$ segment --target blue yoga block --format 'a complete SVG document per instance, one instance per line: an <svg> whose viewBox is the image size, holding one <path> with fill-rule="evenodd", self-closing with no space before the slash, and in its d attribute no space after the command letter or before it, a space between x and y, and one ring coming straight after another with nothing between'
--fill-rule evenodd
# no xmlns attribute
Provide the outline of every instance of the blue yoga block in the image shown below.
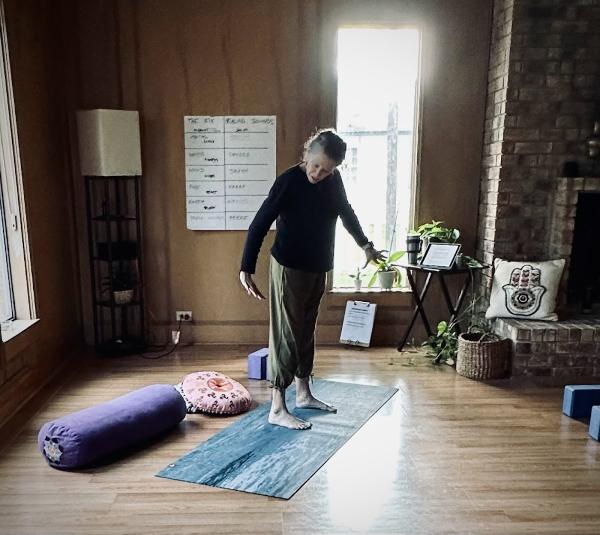
<svg viewBox="0 0 600 535"><path fill-rule="evenodd" d="M600 406L594 406L592 409L590 422L589 427L589 435L595 439L595 440L600 441Z"/></svg>
<svg viewBox="0 0 600 535"><path fill-rule="evenodd" d="M248 355L248 379L258 379L260 380L267 379L267 366L268 348L262 348Z"/></svg>
<svg viewBox="0 0 600 535"><path fill-rule="evenodd" d="M573 418L589 418L593 406L600 405L600 385L567 385L564 390L563 405L563 413Z"/></svg>

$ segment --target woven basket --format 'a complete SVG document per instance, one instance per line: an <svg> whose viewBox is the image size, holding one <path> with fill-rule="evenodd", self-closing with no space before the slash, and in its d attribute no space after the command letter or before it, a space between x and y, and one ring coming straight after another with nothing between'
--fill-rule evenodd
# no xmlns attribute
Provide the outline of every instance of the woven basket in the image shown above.
<svg viewBox="0 0 600 535"><path fill-rule="evenodd" d="M456 368L457 373L465 377L473 379L489 379L498 378L506 376L508 370L510 350L510 342L508 339L488 341L479 341L481 333L463 333L459 335Z"/></svg>

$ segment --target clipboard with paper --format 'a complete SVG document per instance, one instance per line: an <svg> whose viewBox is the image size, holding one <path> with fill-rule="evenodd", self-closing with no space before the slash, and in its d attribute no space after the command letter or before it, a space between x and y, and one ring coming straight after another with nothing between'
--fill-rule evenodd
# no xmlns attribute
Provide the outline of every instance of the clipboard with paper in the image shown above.
<svg viewBox="0 0 600 535"><path fill-rule="evenodd" d="M373 327L376 308L376 304L363 301L356 301L352 300L347 302L345 312L340 338L340 343L369 347Z"/></svg>

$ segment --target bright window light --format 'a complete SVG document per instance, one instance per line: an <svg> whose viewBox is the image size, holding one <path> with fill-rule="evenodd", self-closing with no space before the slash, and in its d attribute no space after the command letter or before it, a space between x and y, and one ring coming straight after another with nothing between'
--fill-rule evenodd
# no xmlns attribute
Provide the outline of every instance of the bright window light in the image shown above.
<svg viewBox="0 0 600 535"><path fill-rule="evenodd" d="M377 247L391 250L404 249L406 234L411 223L411 216L415 160L414 140L420 53L420 34L417 29L403 29L361 28L339 28L337 38L337 70L338 82L337 105L337 129L348 145L345 162L340 169L349 199L367 235ZM364 254L340 223L337 227L333 284L334 288L354 287L354 281L349 275L356 272L357 267L364 265Z"/></svg>

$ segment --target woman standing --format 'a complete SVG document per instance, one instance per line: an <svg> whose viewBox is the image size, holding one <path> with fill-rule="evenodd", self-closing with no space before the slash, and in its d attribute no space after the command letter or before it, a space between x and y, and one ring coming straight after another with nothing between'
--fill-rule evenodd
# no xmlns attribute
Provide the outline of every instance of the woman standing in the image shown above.
<svg viewBox="0 0 600 535"><path fill-rule="evenodd" d="M338 216L356 242L365 252L367 262L384 258L364 234L357 218L347 199L341 176L337 168L344 160L347 145L332 129L319 130L305 144L302 162L284 171L276 180L249 228L241 263L240 280L248 295L260 299L265 299L252 279L261 245L270 226L277 218L277 231L274 244L271 250L269 295L270 299L269 359L270 378L273 386L272 403L268 421L273 424L295 429L308 429L311 424L290 414L285 403L285 391L295 379L296 389L296 408L312 408L335 412L335 408L315 398L310 391L309 380L313 369L316 322L320 301L325 289L326 272L333 268L335 229Z"/></svg>

